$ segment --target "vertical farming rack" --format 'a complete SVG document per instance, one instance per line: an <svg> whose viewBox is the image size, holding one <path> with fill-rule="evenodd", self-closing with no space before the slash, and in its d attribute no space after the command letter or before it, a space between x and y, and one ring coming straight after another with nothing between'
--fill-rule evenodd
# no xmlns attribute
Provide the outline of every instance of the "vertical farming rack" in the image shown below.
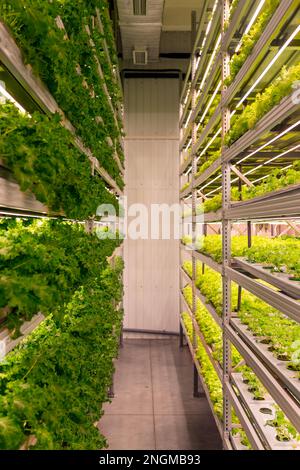
<svg viewBox="0 0 300 470"><path fill-rule="evenodd" d="M276 2L238 0L207 0L202 2L190 64L182 90L180 108L180 198L183 208L191 201L190 208L184 211L184 222L192 224L193 244L182 243L180 249L182 261L190 259L191 271L181 268L181 321L181 335L185 334L195 365L221 435L225 449L260 449L297 448L297 444L277 439L273 427L266 424L277 405L299 433L300 431L300 387L296 372L289 370L287 363L275 356L272 351L239 317L239 305L245 293L250 293L280 313L284 319L300 322L300 282L284 274L276 274L260 265L232 256L231 241L233 227L239 225L247 229L249 247L251 246L254 224L258 221L273 223L282 219L299 234L297 223L300 216L300 200L299 153L300 109L297 89L299 84L299 4L291 0ZM222 234L222 264L203 252L194 242L197 225L202 225L204 237L210 229ZM203 273L210 270L222 277L222 299L221 312L205 294L197 282L198 268ZM221 332L223 357L217 361L214 348L207 340L202 328L204 320L196 310L199 300ZM266 390L265 399L260 401L254 399L237 367L247 364ZM217 408L214 393L203 373L203 353L222 387L221 409ZM233 283L238 286L238 305L233 305L232 292ZM188 299L184 292L186 285L191 287L192 299ZM241 356L238 364L232 364L235 351ZM269 184L270 180L280 181L276 186ZM279 87L283 80L286 88ZM187 313L189 322L184 321Z"/></svg>
<svg viewBox="0 0 300 470"><path fill-rule="evenodd" d="M118 198L123 195L123 190L109 170L104 168L84 141L80 134L57 101L31 65L27 61L27 57L18 45L12 29L6 24L5 19L0 21L0 95L2 104L11 103L24 115L31 117L31 113L37 112L52 119L56 113L60 116L60 123L71 135L70 145L76 148L90 164L91 177L105 185L105 190ZM122 99L122 85L117 62L112 60L112 54L116 55L114 48L114 43L108 45L107 36L108 30L110 39L114 37L107 11L96 8L90 22L91 26L83 25L87 40L86 47L92 51L99 82L101 84L105 105L110 109L112 122L115 127L115 135L112 139L108 132L104 140L110 149L107 161L111 158L115 163L118 170L114 172L122 179L124 175L123 108ZM22 190L12 168L3 161L0 155L0 217L47 217L71 220L75 222L85 223L86 231L92 231L94 214L90 214L88 219L72 220L62 211L57 212L50 209L43 203L29 190ZM30 320L23 323L20 330L22 335L13 340L8 329L2 326L0 330L0 348L5 350L6 355L26 336L33 331L44 318L40 312ZM79 64L73 72L82 78L80 86L87 89L92 100L97 97L92 85L87 83ZM53 22L53 30L59 29L63 31L65 41L70 41L61 17L57 17ZM105 117L100 115L96 117L98 127L106 127ZM110 90L113 86L119 98L114 107ZM116 255L122 256L122 248L118 248L111 258L112 262ZM99 40L97 48L93 40L93 32ZM6 321L3 316L1 323ZM66 173L66 185L68 180ZM99 200L98 205L103 201Z"/></svg>

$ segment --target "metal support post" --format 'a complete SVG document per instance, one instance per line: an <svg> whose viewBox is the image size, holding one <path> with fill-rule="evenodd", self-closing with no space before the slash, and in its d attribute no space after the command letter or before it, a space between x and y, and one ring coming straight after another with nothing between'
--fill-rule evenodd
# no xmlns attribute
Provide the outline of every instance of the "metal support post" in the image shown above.
<svg viewBox="0 0 300 470"><path fill-rule="evenodd" d="M231 166L229 162L222 162L222 207L223 211L222 224L223 271L222 269L223 293L223 327L229 325L231 314L231 282L226 273L226 268L230 266L231 256L231 222L224 219L224 213L229 208L231 200ZM231 404L230 398L225 385L229 383L231 370L231 343L226 337L223 329L223 442L228 441L232 427ZM222 157L225 146L225 136L230 127L230 110L227 106L223 106L222 102ZM222 50L222 100L226 87L224 82L229 74L229 54L227 50ZM229 18L229 0L222 0L222 12L221 17L222 37L224 34L225 26Z"/></svg>
<svg viewBox="0 0 300 470"><path fill-rule="evenodd" d="M183 329L180 321L179 328L179 344L180 348L183 348L184 346L184 336Z"/></svg>
<svg viewBox="0 0 300 470"><path fill-rule="evenodd" d="M248 243L248 247L249 249L252 245L252 228L251 221L247 221L247 235Z"/></svg>
<svg viewBox="0 0 300 470"><path fill-rule="evenodd" d="M191 182L192 188L192 244L193 248L192 257L192 313L195 319L196 309L196 259L194 255L194 251L196 243L196 213L197 195L197 191L194 187L195 176L197 172L197 168L196 155L192 152L192 178ZM196 368L194 365L194 396L198 396L198 373ZM195 37L196 33L196 12L192 10L192 37ZM197 123L193 122L192 133L192 150L197 138L197 129L196 124ZM192 84L196 74L196 54L193 55L192 62ZM196 91L195 85L191 91L192 95L192 113L195 108L196 104ZM193 347L196 351L197 344L197 340L196 335L195 328L193 328Z"/></svg>
<svg viewBox="0 0 300 470"><path fill-rule="evenodd" d="M198 371L194 363L193 368L193 385L194 383L193 392L193 396L196 397L200 397L202 395L199 390L199 380Z"/></svg>

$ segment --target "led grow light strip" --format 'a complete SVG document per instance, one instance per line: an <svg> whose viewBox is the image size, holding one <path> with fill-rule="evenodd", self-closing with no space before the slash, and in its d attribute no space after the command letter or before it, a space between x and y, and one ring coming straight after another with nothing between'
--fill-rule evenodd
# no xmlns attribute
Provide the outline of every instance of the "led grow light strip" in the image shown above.
<svg viewBox="0 0 300 470"><path fill-rule="evenodd" d="M279 134L263 145L257 149L241 159L236 163L239 164L257 153L272 143L277 140L284 135L289 132L300 124L300 120L298 120L298 121Z"/></svg>
<svg viewBox="0 0 300 470"><path fill-rule="evenodd" d="M248 91L241 99L237 105L236 104L236 109L240 106L253 90L265 75L271 67L277 60L278 58L284 51L300 30L300 25L299 25L280 49L262 73ZM261 147L253 153L245 157L236 163L238 164L253 155L260 150L270 143L271 143L282 135L285 135L281 133L278 137ZM216 137L221 130L220 128L218 132L213 139L205 149L206 150ZM249 30L253 23L256 18L252 18L249 24L251 23ZM199 158L205 153L203 151L199 156L196 161L198 162ZM231 114L231 118L236 112L235 109ZM199 94L201 91L199 89Z"/></svg>
<svg viewBox="0 0 300 470"><path fill-rule="evenodd" d="M212 63L217 52L221 39L221 32L218 37L217 41L212 54L209 62L206 68L206 70L201 83L200 86L200 90L202 90L203 85L210 70L211 66Z"/></svg>
<svg viewBox="0 0 300 470"><path fill-rule="evenodd" d="M265 0L261 0L254 13L243 34L244 35L248 34L253 24L257 17L265 2ZM238 52L242 44L242 38L235 49L235 52Z"/></svg>
<svg viewBox="0 0 300 470"><path fill-rule="evenodd" d="M257 85L262 79L270 69L274 63L278 60L279 56L281 55L291 42L298 33L300 30L300 25L298 25L298 26L291 35L288 39L273 58L254 83L239 102L236 107L237 109L244 101L255 88Z"/></svg>
<svg viewBox="0 0 300 470"><path fill-rule="evenodd" d="M254 155L269 145L274 142L300 124L300 120L299 120L288 128L279 134L263 145L241 159L236 163L237 165ZM196 161L197 163L201 157L219 134L221 131L221 127L217 132L204 149L198 157ZM190 168L186 174L188 174L191 170L191 168ZM231 114L231 117L235 112L234 110ZM207 185L211 184L209 182Z"/></svg>
<svg viewBox="0 0 300 470"><path fill-rule="evenodd" d="M197 163L201 157L206 151L209 147L214 141L219 134L220 134L222 130L221 126L219 129L209 142L197 158L196 161Z"/></svg>
<svg viewBox="0 0 300 470"><path fill-rule="evenodd" d="M4 87L0 84L0 92L3 96L14 104L22 113L26 114L26 110L8 93Z"/></svg>
<svg viewBox="0 0 300 470"><path fill-rule="evenodd" d="M187 145L185 150L189 150L188 149L190 146L192 142L192 139L190 139L188 143L188 145Z"/></svg>
<svg viewBox="0 0 300 470"><path fill-rule="evenodd" d="M188 126L190 117L191 117L192 111L191 109L188 116L188 117L184 126L184 129Z"/></svg>
<svg viewBox="0 0 300 470"><path fill-rule="evenodd" d="M245 174L244 172L244 176L246 176L254 172L258 169L264 166L277 159L282 157L287 154L299 148L300 146L300 144L299 144L274 157L261 164L250 170L248 170Z"/></svg>
<svg viewBox="0 0 300 470"><path fill-rule="evenodd" d="M198 68L200 60L202 56L201 53L204 47L210 30L215 12L218 4L220 0L216 0L213 6L212 12L211 13L211 17L207 25L207 26L203 40L201 45L200 50L199 56L196 63L196 69ZM201 85L200 88L197 93L196 95L198 99L198 97L201 91ZM221 39L221 34L220 36L220 41Z"/></svg>
<svg viewBox="0 0 300 470"><path fill-rule="evenodd" d="M291 148L272 158L250 170L249 169L246 173L242 173L246 176L256 171L260 168L275 160L276 159L280 158L293 151L299 148L300 144ZM222 186L219 186L219 187L213 190L206 194L206 196L207 196L222 188ZM219 178L215 178L212 180L206 185L201 188L201 190L203 189L218 179ZM267 175L263 177L253 181L252 183L254 183L260 180L268 177L270 175ZM230 181L233 183L239 180L239 177L237 177ZM279 170L282 171L292 166L293 165L289 165ZM218 176L221 177L221 175Z"/></svg>
<svg viewBox="0 0 300 470"><path fill-rule="evenodd" d="M203 114L197 127L197 131L199 129L200 125L203 121L213 101L221 86L221 82L220 80L210 100L209 101L207 106Z"/></svg>

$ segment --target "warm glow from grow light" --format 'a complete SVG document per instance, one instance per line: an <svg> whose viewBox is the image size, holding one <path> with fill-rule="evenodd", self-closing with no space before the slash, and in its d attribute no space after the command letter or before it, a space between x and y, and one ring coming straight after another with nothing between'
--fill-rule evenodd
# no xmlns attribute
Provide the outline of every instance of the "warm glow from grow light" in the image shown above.
<svg viewBox="0 0 300 470"><path fill-rule="evenodd" d="M215 97L219 90L221 85L221 81L220 81L217 86L204 112L200 120L200 122L197 127L197 130L204 119Z"/></svg>
<svg viewBox="0 0 300 470"><path fill-rule="evenodd" d="M222 128L219 128L219 129L209 142L197 158L196 161L197 163L201 157L206 151L209 147L214 141L219 134L221 133Z"/></svg>
<svg viewBox="0 0 300 470"><path fill-rule="evenodd" d="M265 2L265 0L261 0L255 11L253 15L244 32L244 35L248 34L261 9ZM240 48L242 43L242 39L238 44L235 50L237 53Z"/></svg>
<svg viewBox="0 0 300 470"><path fill-rule="evenodd" d="M300 25L298 25L298 26L288 39L273 58L263 71L247 92L239 102L236 107L237 109L244 101L255 88L257 85L270 69L275 62L276 62L279 57L284 51L300 30Z"/></svg>
<svg viewBox="0 0 300 470"><path fill-rule="evenodd" d="M236 163L239 164L257 153L272 143L277 140L284 135L289 132L300 124L300 120L297 121L297 122L279 134L263 145L243 158Z"/></svg>
<svg viewBox="0 0 300 470"><path fill-rule="evenodd" d="M4 87L0 84L0 92L3 96L14 104L22 113L26 114L26 110L8 93Z"/></svg>
<svg viewBox="0 0 300 470"><path fill-rule="evenodd" d="M221 40L221 33L218 37L215 47L212 54L209 62L206 68L206 70L201 83L200 86L200 90L202 90L203 85L210 70L210 68L215 56Z"/></svg>
<svg viewBox="0 0 300 470"><path fill-rule="evenodd" d="M300 144L289 149L274 157L259 165L252 169L242 174L246 176L256 171L260 168L277 159L282 157L291 152L299 148L300 148ZM222 176L220 174L219 176L215 178L206 185L201 188L201 190L203 189ZM266 175L266 176L261 177L251 182L253 183L253 184L268 177L270 175ZM222 186L219 186L219 187L213 190L205 195L207 196L222 188ZM279 170L281 171L285 170L293 166L290 163L289 165ZM238 181L239 177L235 177L231 182L232 183Z"/></svg>

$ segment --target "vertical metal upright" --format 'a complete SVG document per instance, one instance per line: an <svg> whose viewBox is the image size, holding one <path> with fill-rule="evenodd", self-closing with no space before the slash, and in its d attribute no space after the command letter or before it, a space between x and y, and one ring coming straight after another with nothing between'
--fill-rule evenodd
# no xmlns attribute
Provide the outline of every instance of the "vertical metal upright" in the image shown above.
<svg viewBox="0 0 300 470"><path fill-rule="evenodd" d="M194 182L197 171L197 166L196 155L192 152L197 139L197 128L194 120L193 119L192 130L192 142L191 147L192 155L192 175L191 179L192 195L192 244L195 248L196 240L196 215L197 195L197 191L194 187ZM194 81L196 73L196 62L197 49L196 47L192 59L192 71L191 76L192 84L191 91L192 95L191 99L192 115L196 105L197 98L196 93L196 87ZM194 318L196 318L196 260L193 248L192 255L192 309ZM198 372L194 364L194 396L199 396L199 383ZM196 12L192 10L192 44L194 43L196 35ZM197 344L197 336L194 327L193 330L193 344L194 350L196 350Z"/></svg>
<svg viewBox="0 0 300 470"><path fill-rule="evenodd" d="M226 268L230 265L231 255L231 222L224 217L226 209L229 207L231 198L231 180L230 176L231 171L229 162L224 162L223 157L225 145L225 136L230 127L230 111L229 107L223 104L223 98L226 87L224 82L230 73L229 66L229 62L230 58L228 50L223 48L223 37L225 30L225 26L229 20L229 0L222 0L221 28L222 32L222 39L221 43L222 51L222 96L221 100L222 118L222 212L222 238L223 260L222 274L223 292L223 444L226 448L226 443L229 439L229 435L232 427L231 404L226 385L229 383L232 361L231 360L231 345L230 341L226 336L226 326L229 325L231 313L231 282L227 275Z"/></svg>

